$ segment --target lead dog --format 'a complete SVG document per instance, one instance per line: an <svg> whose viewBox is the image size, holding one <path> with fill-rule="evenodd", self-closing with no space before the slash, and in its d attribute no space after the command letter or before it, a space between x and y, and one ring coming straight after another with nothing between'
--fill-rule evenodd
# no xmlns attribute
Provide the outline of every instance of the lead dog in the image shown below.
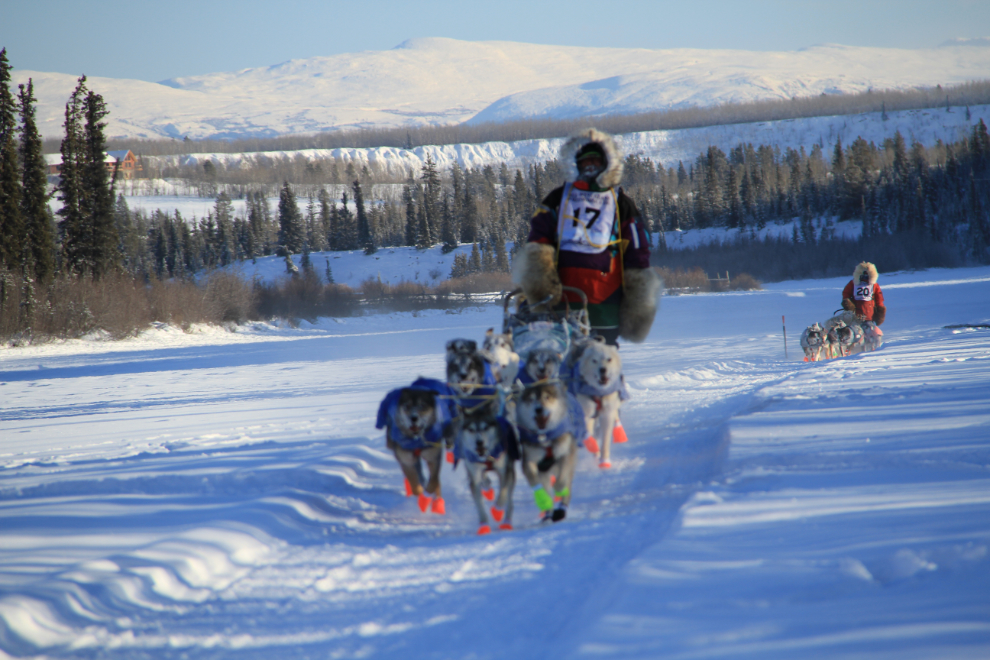
<svg viewBox="0 0 990 660"><path fill-rule="evenodd" d="M535 503L544 514L543 519L557 522L564 519L571 499L571 489L577 461L577 445L587 434L583 411L574 397L556 380L539 382L526 386L521 392L516 408L517 423L522 451L522 472L533 489ZM560 500L555 509L551 490Z"/></svg>
<svg viewBox="0 0 990 660"><path fill-rule="evenodd" d="M610 451L613 439L613 432L618 421L621 402L628 397L622 374L622 362L617 347L606 344L600 336L575 344L567 360L570 377L570 388L580 404L584 414L585 423L591 437L587 442L589 449L598 455L600 468L611 468Z"/></svg>
<svg viewBox="0 0 990 660"><path fill-rule="evenodd" d="M459 461L464 460L469 485L479 516L478 534L490 533L489 517L481 498L490 500L495 498L486 473L494 472L499 479L499 491L497 499L489 511L501 530L512 530L513 494L516 481L515 463L520 457L518 441L515 429L506 419L497 414L498 404L494 400L471 409L462 411L456 436L455 455Z"/></svg>
<svg viewBox="0 0 990 660"><path fill-rule="evenodd" d="M818 322L806 328L801 337L800 344L805 354L806 361L818 361L823 351L826 347L826 331Z"/></svg>
<svg viewBox="0 0 990 660"><path fill-rule="evenodd" d="M454 430L451 423L455 415L449 387L440 380L420 378L409 387L392 390L381 402L375 428L386 430L386 445L393 452L406 480L406 496L415 495L421 510L425 512L428 508L434 513L443 515L445 510L440 481L440 470L442 463L444 444L452 443ZM428 470L429 476L428 480L424 478L423 469L424 462Z"/></svg>

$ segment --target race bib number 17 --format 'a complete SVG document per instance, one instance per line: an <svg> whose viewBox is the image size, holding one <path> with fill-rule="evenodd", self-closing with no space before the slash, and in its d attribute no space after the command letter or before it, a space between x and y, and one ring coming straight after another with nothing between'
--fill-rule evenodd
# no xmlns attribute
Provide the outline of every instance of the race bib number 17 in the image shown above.
<svg viewBox="0 0 990 660"><path fill-rule="evenodd" d="M569 187L561 206L557 232L561 242L560 250L594 254L600 253L607 249L612 238L613 228L616 216L617 204L615 194L611 190L604 192L596 192L584 191Z"/></svg>

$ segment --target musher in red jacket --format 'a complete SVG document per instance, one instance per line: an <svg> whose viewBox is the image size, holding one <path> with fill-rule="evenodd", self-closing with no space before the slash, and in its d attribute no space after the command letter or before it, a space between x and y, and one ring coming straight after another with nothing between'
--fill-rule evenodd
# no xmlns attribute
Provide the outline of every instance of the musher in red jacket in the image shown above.
<svg viewBox="0 0 990 660"><path fill-rule="evenodd" d="M634 342L642 342L648 334L656 313L658 298L662 284L658 275L649 265L650 251L645 229L635 204L619 187L623 166L622 155L611 136L595 129L588 129L571 138L561 149L560 159L569 169L568 182L548 194L532 217L528 242L514 259L513 282L522 287L526 300L535 303L551 297L551 304L558 304L564 295L571 304L581 302L575 294L562 294L561 285L579 288L588 296L591 330L613 345L619 336Z"/></svg>
<svg viewBox="0 0 990 660"><path fill-rule="evenodd" d="M865 321L872 321L878 326L882 324L885 319L885 308L883 295L880 287L877 283L878 279L878 273L874 264L867 262L861 262L854 270L853 278L845 287L842 294L842 309L849 311L854 311L859 319Z"/></svg>

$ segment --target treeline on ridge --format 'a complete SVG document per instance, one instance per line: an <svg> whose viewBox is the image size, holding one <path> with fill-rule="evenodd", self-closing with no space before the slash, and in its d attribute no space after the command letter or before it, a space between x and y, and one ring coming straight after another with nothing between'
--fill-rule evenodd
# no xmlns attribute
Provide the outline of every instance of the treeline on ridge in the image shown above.
<svg viewBox="0 0 990 660"><path fill-rule="evenodd" d="M343 130L313 134L219 140L152 140L114 139L109 142L109 149L130 149L139 155L160 156L193 153L242 153L312 149L359 148L389 147L410 148L427 145L472 144L496 141L506 142L565 137L591 125L614 134L661 130L668 130L824 116L890 112L927 108L963 108L973 105L990 104L990 79L954 85L925 87L909 90L877 90L848 94L834 94L722 104L716 106L676 108L624 115L588 116L574 119L536 118L494 123ZM46 152L57 152L58 140L46 141Z"/></svg>

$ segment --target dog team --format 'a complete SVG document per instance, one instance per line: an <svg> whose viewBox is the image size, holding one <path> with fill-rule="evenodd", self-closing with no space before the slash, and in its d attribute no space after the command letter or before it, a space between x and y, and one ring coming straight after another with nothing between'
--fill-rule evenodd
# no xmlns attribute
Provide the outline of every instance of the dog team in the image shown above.
<svg viewBox="0 0 990 660"><path fill-rule="evenodd" d="M584 445L597 456L601 468L611 467L611 444L625 439L618 418L621 401L627 397L616 339L644 342L655 317L663 282L650 266L650 241L634 201L620 188L624 159L612 136L592 128L577 133L562 146L558 160L567 168L567 182L551 191L540 203L530 221L530 233L513 260L512 280L531 309L555 313L573 303L584 303L588 331L561 350L527 347L522 356L514 351L514 334L489 332L480 351L473 340L459 339L447 343L447 380L419 379L409 387L391 391L381 404L376 427L386 429L386 439L405 475L408 495L417 497L422 511L445 512L440 482L442 446L452 449L454 466L464 461L480 521L479 534L491 531L489 515L504 529L511 529L516 465L517 460L545 521L563 521L570 501L579 446ZM482 499L495 500L488 474L499 477L499 497L487 511Z"/></svg>
<svg viewBox="0 0 990 660"><path fill-rule="evenodd" d="M565 356L546 348L531 351L523 361L513 349L513 336L488 330L481 350L472 339L455 339L446 344L446 381L419 377L411 386L392 390L380 404L377 426L385 429L387 445L393 452L405 478L406 496L416 496L421 510L445 514L440 477L445 452L455 468L463 462L479 519L479 535L491 532L492 520L503 530L512 529L513 500L518 462L544 520L556 522L564 519L570 503L579 447L583 445L598 457L600 468L610 468L611 443L625 441L618 415L621 401L627 397L618 349L597 338L586 338L573 344ZM498 479L497 497L490 477Z"/></svg>
<svg viewBox="0 0 990 660"><path fill-rule="evenodd" d="M842 310L823 324L815 323L804 330L800 342L805 355L805 361L820 361L879 349L883 343L883 333L879 326L884 322L886 315L883 293L878 283L878 273L875 265L869 262L862 262L855 267L852 280L845 285L842 296Z"/></svg>

